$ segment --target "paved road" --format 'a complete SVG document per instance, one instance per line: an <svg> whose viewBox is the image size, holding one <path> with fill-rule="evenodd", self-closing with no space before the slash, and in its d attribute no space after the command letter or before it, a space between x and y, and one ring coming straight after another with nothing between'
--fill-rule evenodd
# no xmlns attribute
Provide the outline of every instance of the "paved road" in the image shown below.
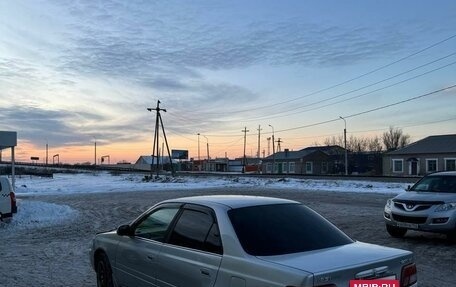
<svg viewBox="0 0 456 287"><path fill-rule="evenodd" d="M200 191L154 191L72 195L60 196L46 196L23 198L21 200L35 200L68 205L80 212L76 221L50 227L18 231L9 234L0 230L0 237L3 244L0 244L0 286L96 286L94 273L89 266L88 251L92 237L97 232L108 230L133 219L156 202L166 199L184 196L208 194L243 194L273 196L292 199L303 202L323 215L355 239L362 241L411 250L415 252L419 275L420 286L438 287L453 286L456 281L456 246L447 243L444 236L412 232L404 239L394 239L389 237L384 229L382 217L383 206L388 196L381 194L342 193L330 192L298 192L279 190L261 190L256 188L226 189L219 188Z"/></svg>

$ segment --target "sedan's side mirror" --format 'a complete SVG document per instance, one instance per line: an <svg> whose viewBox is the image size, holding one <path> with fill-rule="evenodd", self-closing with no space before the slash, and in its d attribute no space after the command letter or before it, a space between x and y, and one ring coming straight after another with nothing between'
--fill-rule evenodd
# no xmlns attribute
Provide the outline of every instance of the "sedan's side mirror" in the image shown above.
<svg viewBox="0 0 456 287"><path fill-rule="evenodd" d="M411 187L409 184L405 190L406 191L410 191Z"/></svg>
<svg viewBox="0 0 456 287"><path fill-rule="evenodd" d="M117 234L120 236L132 236L133 234L133 230L130 225L122 225L117 228Z"/></svg>

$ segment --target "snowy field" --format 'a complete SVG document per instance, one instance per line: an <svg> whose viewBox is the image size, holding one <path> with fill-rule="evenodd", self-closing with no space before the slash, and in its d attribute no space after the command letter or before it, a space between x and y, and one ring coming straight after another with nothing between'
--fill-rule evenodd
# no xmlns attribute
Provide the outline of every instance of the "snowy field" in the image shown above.
<svg viewBox="0 0 456 287"><path fill-rule="evenodd" d="M210 176L206 177L202 176L165 177L152 182L143 182L143 175L133 174L128 174L113 176L108 173L104 172L100 173L60 174L55 174L53 178L45 178L24 176L16 179L16 194L20 196L23 195L56 195L80 193L85 193L138 191L158 189L163 190L195 189L225 187L248 187L277 188L301 191L318 190L348 192L369 192L397 194L404 191L409 183L402 183L354 180L307 179L285 178L243 177L232 176L222 177Z"/></svg>
<svg viewBox="0 0 456 287"><path fill-rule="evenodd" d="M298 192L321 191L382 193L394 195L403 192L409 183L403 183L372 181L299 179L293 178L272 178L235 176L225 177L204 176L164 177L153 182L143 182L143 175L134 174L114 175L103 172L101 173L59 174L55 174L53 178L47 178L23 176L16 179L16 194L18 198L18 207L20 211L14 218L12 223L3 227L10 229L21 229L43 227L72 220L79 215L77 211L65 205L60 205L39 201L39 196L65 195L91 193L122 192L165 190L196 190L218 188L252 188L275 189L285 189ZM35 197L33 201L26 200L31 197Z"/></svg>

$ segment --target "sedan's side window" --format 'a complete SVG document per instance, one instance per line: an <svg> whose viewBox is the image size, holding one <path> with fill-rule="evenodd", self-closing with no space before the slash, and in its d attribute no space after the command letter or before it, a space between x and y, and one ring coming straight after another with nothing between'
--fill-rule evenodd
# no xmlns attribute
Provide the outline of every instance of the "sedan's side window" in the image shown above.
<svg viewBox="0 0 456 287"><path fill-rule="evenodd" d="M217 223L213 219L211 215L200 211L185 209L178 220L170 236L169 243L171 244L219 254L222 254L222 247Z"/></svg>
<svg viewBox="0 0 456 287"><path fill-rule="evenodd" d="M164 208L154 211L146 217L136 226L135 231L135 236L154 240L159 241L164 241L168 228L173 219L179 210L179 207L175 207L171 208Z"/></svg>

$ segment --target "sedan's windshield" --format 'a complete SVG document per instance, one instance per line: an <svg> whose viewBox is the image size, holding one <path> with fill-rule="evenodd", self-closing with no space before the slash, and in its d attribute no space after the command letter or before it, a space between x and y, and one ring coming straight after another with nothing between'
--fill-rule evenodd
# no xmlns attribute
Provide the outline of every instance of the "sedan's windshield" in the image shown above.
<svg viewBox="0 0 456 287"><path fill-rule="evenodd" d="M278 204L274 205L269 205L248 207L230 210L229 215L231 221L242 246L247 253L256 256L262 256L277 255L309 251L348 244L353 242L350 238L321 216L306 206L299 204Z"/></svg>
<svg viewBox="0 0 456 287"><path fill-rule="evenodd" d="M410 190L420 192L435 192L452 193L456 193L456 176L447 176L441 175L443 176L431 176L425 177L413 186Z"/></svg>

